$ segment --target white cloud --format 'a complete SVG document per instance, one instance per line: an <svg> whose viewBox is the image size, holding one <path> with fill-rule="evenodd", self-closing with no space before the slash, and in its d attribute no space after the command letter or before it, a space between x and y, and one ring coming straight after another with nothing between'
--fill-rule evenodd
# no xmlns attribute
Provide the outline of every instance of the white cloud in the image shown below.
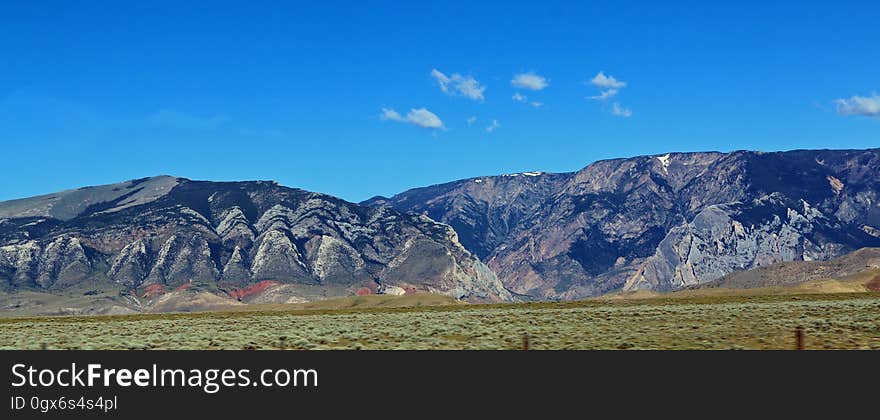
<svg viewBox="0 0 880 420"><path fill-rule="evenodd" d="M632 116L632 111L629 109L622 107L619 103L615 102L612 107L612 114L618 116L626 118L628 118Z"/></svg>
<svg viewBox="0 0 880 420"><path fill-rule="evenodd" d="M550 85L545 78L532 72L522 73L515 75L511 82L513 86L520 88L538 91L545 88Z"/></svg>
<svg viewBox="0 0 880 420"><path fill-rule="evenodd" d="M477 117L473 116L470 117L466 119L468 126L474 125L473 124L477 121Z"/></svg>
<svg viewBox="0 0 880 420"><path fill-rule="evenodd" d="M610 75L606 75L604 71L600 71L590 80L590 84L599 89L599 94L587 97L588 99L605 102L619 94L621 90L627 86L627 82L619 80ZM613 102L611 110L612 115L628 118L632 116L632 111L624 107L618 102Z"/></svg>
<svg viewBox="0 0 880 420"><path fill-rule="evenodd" d="M619 81L612 76L606 76L602 70L591 80L591 84L601 89L618 89L626 87L627 83L623 81Z"/></svg>
<svg viewBox="0 0 880 420"><path fill-rule="evenodd" d="M589 97L591 99L600 101L604 101L618 94L620 90L616 89L611 88L613 89L608 89L600 92L600 95L593 96Z"/></svg>
<svg viewBox="0 0 880 420"><path fill-rule="evenodd" d="M486 133L491 133L501 126L499 122L498 121L493 119L490 125L485 128Z"/></svg>
<svg viewBox="0 0 880 420"><path fill-rule="evenodd" d="M465 76L455 73L449 76L436 69L432 69L431 76L435 78L443 92L452 95L460 95L475 100L484 101L484 95L485 87L479 84L477 80L470 76Z"/></svg>
<svg viewBox="0 0 880 420"><path fill-rule="evenodd" d="M379 118L385 120L401 122L412 124L423 128L440 129L444 129L445 128L439 117L435 114L424 108L415 109L411 109L405 117L396 111L392 109L383 108Z"/></svg>
<svg viewBox="0 0 880 420"><path fill-rule="evenodd" d="M535 101L528 102L528 97L517 92L512 95L512 99L516 102L527 103L534 107L540 107L544 105L543 102Z"/></svg>
<svg viewBox="0 0 880 420"><path fill-rule="evenodd" d="M838 113L842 115L857 115L871 117L876 117L880 118L880 95L874 93L870 96L865 97L861 96L853 96L848 99L838 99L834 101L836 103Z"/></svg>
<svg viewBox="0 0 880 420"><path fill-rule="evenodd" d="M383 120L400 121L404 121L403 117L396 111L392 109L382 108L382 113L379 117Z"/></svg>
<svg viewBox="0 0 880 420"><path fill-rule="evenodd" d="M600 101L605 101L617 95L627 84L626 82L617 80L614 76L606 75L602 70L589 82L594 86L600 90L600 95L590 96L589 99Z"/></svg>
<svg viewBox="0 0 880 420"><path fill-rule="evenodd" d="M418 126L428 128L444 128L443 123L437 115L424 108L412 109L407 115L407 121Z"/></svg>

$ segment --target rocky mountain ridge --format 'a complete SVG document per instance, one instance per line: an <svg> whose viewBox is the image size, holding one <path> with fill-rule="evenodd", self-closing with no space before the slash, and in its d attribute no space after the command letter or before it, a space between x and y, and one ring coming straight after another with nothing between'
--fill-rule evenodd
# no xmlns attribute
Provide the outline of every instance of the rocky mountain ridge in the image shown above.
<svg viewBox="0 0 880 420"><path fill-rule="evenodd" d="M455 227L463 244L489 264L510 291L537 299L576 299L614 291L644 289L666 291L711 281L727 274L784 261L830 259L863 247L880 246L880 149L865 150L805 150L785 152L675 153L596 162L577 172L557 174L528 173L476 178L407 191L390 198L374 198L364 204L389 206L401 211L422 214Z"/></svg>
<svg viewBox="0 0 880 420"><path fill-rule="evenodd" d="M360 293L376 293L389 289L442 293L461 299L494 301L512 298L489 269L458 242L455 230L420 215L404 214L388 208L359 206L330 196L285 187L267 181L218 183L167 177L157 177L98 187L92 187L0 204L0 283L10 290L62 291L87 281L114 286L141 297L194 287L243 297L237 290L247 290L258 284L280 286L273 289L277 301L298 301Z"/></svg>
<svg viewBox="0 0 880 420"><path fill-rule="evenodd" d="M676 153L599 161L571 174L533 172L472 178L407 191L389 198L379 197L356 204L322 194L284 187L270 181L210 182L163 176L68 191L0 203L0 283L6 291L27 290L51 293L82 289L82 293L110 289L135 299L155 299L185 290L204 290L241 302L296 302L363 293L433 292L472 301L577 299L622 290L668 291L706 284L733 273L790 261L825 261L865 247L880 247L880 150L804 150L785 152Z"/></svg>

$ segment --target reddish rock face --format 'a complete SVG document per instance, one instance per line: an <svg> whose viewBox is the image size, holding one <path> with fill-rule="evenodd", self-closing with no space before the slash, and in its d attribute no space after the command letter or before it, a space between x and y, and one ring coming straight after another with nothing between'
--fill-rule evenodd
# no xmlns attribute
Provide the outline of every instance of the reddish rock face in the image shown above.
<svg viewBox="0 0 880 420"><path fill-rule="evenodd" d="M142 297L146 298L150 298L161 295L166 293L167 291L163 285L157 284L151 284L143 287L143 293Z"/></svg>
<svg viewBox="0 0 880 420"><path fill-rule="evenodd" d="M192 283L185 283L173 289L174 292L183 291L188 289L192 287Z"/></svg>
<svg viewBox="0 0 880 420"><path fill-rule="evenodd" d="M249 296L264 292L271 287L281 284L280 282L265 280L267 281L261 281L255 284L239 289L228 292L234 299L241 300Z"/></svg>
<svg viewBox="0 0 880 420"><path fill-rule="evenodd" d="M364 287L357 289L356 294L358 296L364 296L371 295L374 293L368 288Z"/></svg>

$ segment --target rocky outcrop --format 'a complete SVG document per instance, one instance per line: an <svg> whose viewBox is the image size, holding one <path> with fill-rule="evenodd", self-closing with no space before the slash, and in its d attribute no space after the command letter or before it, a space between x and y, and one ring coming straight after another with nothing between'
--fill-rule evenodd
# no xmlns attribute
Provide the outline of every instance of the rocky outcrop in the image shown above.
<svg viewBox="0 0 880 420"><path fill-rule="evenodd" d="M823 231L844 231L851 228L829 220L803 201L804 208L800 211L786 207L786 218L774 213L759 224L746 226L738 220L744 213L755 209L742 210L732 206L710 206L701 211L691 222L673 229L659 245L657 252L646 261L639 272L628 280L624 288L628 290L639 289L667 290L705 283L737 271L766 266L785 261L803 261L828 260L854 249L843 243L830 242L820 235L813 235ZM772 213L774 209L761 208Z"/></svg>
<svg viewBox="0 0 880 420"><path fill-rule="evenodd" d="M150 273L150 260L147 250L148 244L142 238L128 244L112 259L112 263L108 272L108 277L117 283L132 287L139 285L142 281Z"/></svg>
<svg viewBox="0 0 880 420"><path fill-rule="evenodd" d="M248 258L244 249L236 245L233 249L223 268L221 276L221 280L224 285L231 287L240 287L249 284L253 276L249 268Z"/></svg>
<svg viewBox="0 0 880 420"><path fill-rule="evenodd" d="M24 243L7 245L0 248L0 273L4 273L8 280L10 286L22 286L35 285L41 288L61 287L75 283L89 276L91 269L91 263L81 242L77 237L65 234L56 237L47 242L29 241Z"/></svg>
<svg viewBox="0 0 880 420"><path fill-rule="evenodd" d="M208 242L203 236L196 233L174 233L162 244L152 268L145 281L146 284L156 284L165 286L178 287L184 284L197 282L202 283L210 283L217 280L217 270L213 263L211 251Z"/></svg>
<svg viewBox="0 0 880 420"><path fill-rule="evenodd" d="M13 288L34 284L39 272L38 268L42 250L39 244L35 241L26 241L28 242L12 244L0 247L0 266L3 274L8 280Z"/></svg>
<svg viewBox="0 0 880 420"><path fill-rule="evenodd" d="M264 280L287 276L297 281L309 281L313 279L306 266L301 260L300 251L284 231L273 228L259 237L254 258L251 267L251 271L255 280Z"/></svg>

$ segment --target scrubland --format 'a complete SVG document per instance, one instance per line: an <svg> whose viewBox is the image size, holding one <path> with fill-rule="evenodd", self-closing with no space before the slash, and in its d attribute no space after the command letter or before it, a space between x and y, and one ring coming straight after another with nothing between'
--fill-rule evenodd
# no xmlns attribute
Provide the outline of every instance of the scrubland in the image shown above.
<svg viewBox="0 0 880 420"><path fill-rule="evenodd" d="M795 331L801 329L805 349L880 349L880 293L848 293L786 296L700 296L696 297L602 300L562 303L534 303L483 305L450 304L436 297L425 297L436 306L418 306L421 300L409 298L412 306L387 305L375 298L305 308L277 306L238 311L172 314L148 314L113 316L26 318L0 320L0 349L285 349L521 349L527 346L530 350L549 349L794 349Z"/></svg>

